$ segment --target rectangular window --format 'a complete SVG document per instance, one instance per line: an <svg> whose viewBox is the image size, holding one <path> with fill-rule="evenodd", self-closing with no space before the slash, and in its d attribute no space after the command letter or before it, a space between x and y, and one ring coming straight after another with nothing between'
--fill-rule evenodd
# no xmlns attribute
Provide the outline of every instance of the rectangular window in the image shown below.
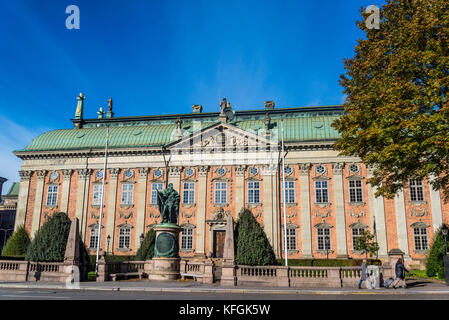
<svg viewBox="0 0 449 320"><path fill-rule="evenodd" d="M58 185L48 185L47 194L47 198L46 205L49 206L57 206L58 190Z"/></svg>
<svg viewBox="0 0 449 320"><path fill-rule="evenodd" d="M352 241L353 249L356 250L356 242L357 238L359 238L362 234L364 230L363 228L353 228L352 231Z"/></svg>
<svg viewBox="0 0 449 320"><path fill-rule="evenodd" d="M317 229L318 237L318 250L331 250L330 231L330 229L326 228L319 228Z"/></svg>
<svg viewBox="0 0 449 320"><path fill-rule="evenodd" d="M350 202L361 202L363 201L362 192L362 181L360 180L350 180L349 183L349 188Z"/></svg>
<svg viewBox="0 0 449 320"><path fill-rule="evenodd" d="M133 198L134 184L129 183L125 183L121 185L123 186L122 187L121 204L129 205L133 204Z"/></svg>
<svg viewBox="0 0 449 320"><path fill-rule="evenodd" d="M415 250L420 251L427 250L428 248L428 244L427 229L425 228L414 228L414 234Z"/></svg>
<svg viewBox="0 0 449 320"><path fill-rule="evenodd" d="M249 182L248 183L248 202L251 203L260 203L260 183L257 181L251 181Z"/></svg>
<svg viewBox="0 0 449 320"><path fill-rule="evenodd" d="M326 181L316 181L315 184L316 199L316 203L328 203L328 182Z"/></svg>
<svg viewBox="0 0 449 320"><path fill-rule="evenodd" d="M285 203L295 203L295 186L294 181L285 181L284 187Z"/></svg>
<svg viewBox="0 0 449 320"><path fill-rule="evenodd" d="M131 229L129 228L120 228L119 231L119 248L122 249L130 248L130 241Z"/></svg>
<svg viewBox="0 0 449 320"><path fill-rule="evenodd" d="M286 229L287 239L287 250L297 250L296 239L296 229L292 228L288 228Z"/></svg>
<svg viewBox="0 0 449 320"><path fill-rule="evenodd" d="M97 248L98 240L98 228L92 228L91 231L89 241L89 248Z"/></svg>
<svg viewBox="0 0 449 320"><path fill-rule="evenodd" d="M422 181L418 179L410 179L409 184L410 182L410 200L413 201L424 201L424 197L423 186Z"/></svg>
<svg viewBox="0 0 449 320"><path fill-rule="evenodd" d="M157 191L161 191L163 188L163 183L154 183L152 184L151 195L151 204L157 204Z"/></svg>
<svg viewBox="0 0 449 320"><path fill-rule="evenodd" d="M181 234L181 249L184 250L192 250L193 248L193 228L184 228Z"/></svg>
<svg viewBox="0 0 449 320"><path fill-rule="evenodd" d="M195 183L193 182L184 182L183 185L183 203L186 204L194 204L195 202Z"/></svg>
<svg viewBox="0 0 449 320"><path fill-rule="evenodd" d="M102 185L100 184L94 184L93 187L93 197L92 204L95 205L101 205L101 199L102 189Z"/></svg>
<svg viewBox="0 0 449 320"><path fill-rule="evenodd" d="M227 202L227 182L215 182L215 203L218 204L226 204Z"/></svg>

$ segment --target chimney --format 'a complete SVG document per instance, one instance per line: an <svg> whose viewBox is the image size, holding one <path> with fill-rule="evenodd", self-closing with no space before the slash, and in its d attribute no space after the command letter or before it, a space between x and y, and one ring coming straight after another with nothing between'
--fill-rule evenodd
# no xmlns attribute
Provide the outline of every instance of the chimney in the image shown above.
<svg viewBox="0 0 449 320"><path fill-rule="evenodd" d="M192 112L195 113L202 113L202 105L193 105L192 108Z"/></svg>
<svg viewBox="0 0 449 320"><path fill-rule="evenodd" d="M266 110L270 110L274 109L275 104L274 101L266 101L264 102L265 108Z"/></svg>

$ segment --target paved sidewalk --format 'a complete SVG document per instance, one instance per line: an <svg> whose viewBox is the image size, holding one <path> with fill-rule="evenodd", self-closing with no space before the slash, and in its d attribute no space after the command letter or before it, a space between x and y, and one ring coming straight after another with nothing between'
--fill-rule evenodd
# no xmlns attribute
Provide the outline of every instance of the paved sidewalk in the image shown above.
<svg viewBox="0 0 449 320"><path fill-rule="evenodd" d="M192 281L150 281L145 279L140 281L132 280L123 281L93 282L81 282L79 286L69 287L63 283L41 282L10 282L0 281L0 288L10 288L33 289L55 289L117 291L164 292L185 292L208 293L241 293L255 294L259 293L268 294L325 294L329 295L370 293L368 294L397 294L401 295L424 294L449 294L449 288L443 281L435 281L422 279L418 280L407 279L407 288L390 289L382 288L373 290L352 288L295 288L273 287L239 286L235 287L225 287L218 284L204 284Z"/></svg>

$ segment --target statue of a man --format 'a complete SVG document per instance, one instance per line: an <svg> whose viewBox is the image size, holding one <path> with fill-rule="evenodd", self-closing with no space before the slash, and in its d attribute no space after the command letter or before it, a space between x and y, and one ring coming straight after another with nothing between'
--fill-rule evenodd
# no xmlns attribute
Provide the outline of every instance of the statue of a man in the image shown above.
<svg viewBox="0 0 449 320"><path fill-rule="evenodd" d="M162 223L172 223L177 224L178 220L179 207L180 197L177 191L173 189L173 185L171 182L166 190L161 191L157 191L157 201L158 207L162 217Z"/></svg>

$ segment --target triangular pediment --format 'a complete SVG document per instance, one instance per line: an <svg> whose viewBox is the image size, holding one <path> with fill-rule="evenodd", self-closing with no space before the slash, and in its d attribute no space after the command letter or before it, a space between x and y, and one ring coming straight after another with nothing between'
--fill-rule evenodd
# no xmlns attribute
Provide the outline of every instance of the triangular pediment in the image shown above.
<svg viewBox="0 0 449 320"><path fill-rule="evenodd" d="M202 128L178 140L166 145L166 148L172 151L179 150L187 150L189 149L194 152L209 150L218 152L223 151L223 152L241 150L241 151L258 150L278 150L278 142L270 140L269 137L244 130L227 123L217 123L205 128Z"/></svg>

